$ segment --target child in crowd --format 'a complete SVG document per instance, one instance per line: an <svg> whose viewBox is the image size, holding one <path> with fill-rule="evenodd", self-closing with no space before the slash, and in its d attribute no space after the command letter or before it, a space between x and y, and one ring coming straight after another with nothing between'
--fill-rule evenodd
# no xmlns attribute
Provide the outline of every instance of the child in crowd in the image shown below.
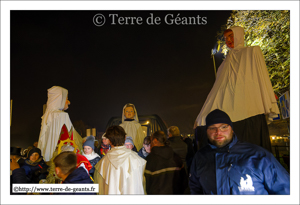
<svg viewBox="0 0 300 205"><path fill-rule="evenodd" d="M100 154L101 158L107 154L107 153L111 148L110 143L109 145L109 141L105 136L105 132L102 136L100 151Z"/></svg>
<svg viewBox="0 0 300 205"><path fill-rule="evenodd" d="M145 135L139 122L137 113L136 109L134 105L130 103L128 103L123 107L122 114L122 122L119 126L123 127L126 133L126 136L128 136L132 137L134 145L136 146L137 150L141 149L143 145L143 140L145 136Z"/></svg>
<svg viewBox="0 0 300 205"><path fill-rule="evenodd" d="M125 140L124 146L125 144L126 148L131 149L133 151L137 152L137 150L133 142L132 137L128 136L127 136Z"/></svg>
<svg viewBox="0 0 300 205"><path fill-rule="evenodd" d="M38 148L33 148L27 152L27 160L26 158L25 163L22 167L25 171L26 175L31 183L40 183L38 182L42 179L46 179L48 172L47 170L48 166L44 161L42 156L41 155L41 150Z"/></svg>
<svg viewBox="0 0 300 205"><path fill-rule="evenodd" d="M144 159L146 159L146 158L149 154L151 151L150 147L151 139L150 141L150 136L147 136L144 138L143 147L139 150L138 155Z"/></svg>
<svg viewBox="0 0 300 205"><path fill-rule="evenodd" d="M99 162L101 158L98 154L94 152L94 143L95 139L94 136L91 136L87 137L85 142L83 144L84 153L82 155L86 157L89 161L92 166L92 168L89 172L92 177L93 177L95 169L94 166Z"/></svg>
<svg viewBox="0 0 300 205"><path fill-rule="evenodd" d="M62 183L65 184L93 184L93 182L90 177L89 175L83 166L81 166L77 168L77 158L75 153L70 151L65 151L56 156L54 160L55 168L56 175L62 179ZM80 193L77 192L73 193L64 193L67 194L94 194L92 193Z"/></svg>

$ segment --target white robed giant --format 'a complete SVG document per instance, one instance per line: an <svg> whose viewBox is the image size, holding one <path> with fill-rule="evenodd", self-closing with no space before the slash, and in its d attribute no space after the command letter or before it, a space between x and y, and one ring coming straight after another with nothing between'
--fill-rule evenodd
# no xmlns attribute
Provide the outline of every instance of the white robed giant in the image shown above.
<svg viewBox="0 0 300 205"><path fill-rule="evenodd" d="M259 46L248 47L244 47L244 29L241 27L230 27L234 34L234 47L229 53L218 69L216 80L195 122L194 129L198 126L205 126L205 118L212 110L219 109L225 111L230 117L233 122L239 121L254 116L261 114L268 114L268 120L270 121L279 114L278 106L270 80L267 69L262 52Z"/></svg>
<svg viewBox="0 0 300 205"><path fill-rule="evenodd" d="M144 172L146 164L146 161L140 157L139 157L137 153L129 149L124 146L115 146L95 165L94 182L99 184L99 194L103 195L112 194L145 194L144 190L145 186Z"/></svg>
<svg viewBox="0 0 300 205"><path fill-rule="evenodd" d="M126 133L126 136L128 136L132 137L134 145L135 145L138 151L143 147L143 143L145 136L138 118L137 112L135 106L132 104L134 107L135 116L133 121L125 121L124 110L126 108L126 104L123 108L122 113L122 122L119 126L123 127Z"/></svg>
<svg viewBox="0 0 300 205"><path fill-rule="evenodd" d="M45 160L46 161L50 161L56 148L60 135L62 127L65 123L69 133L69 131L73 130L73 137L76 144L80 147L82 147L81 137L74 129L68 114L62 110L64 109L68 94L68 90L65 89L59 86L54 86L48 89L48 94L47 107L45 112L42 118L41 129L38 144L38 148L41 148L41 153Z"/></svg>

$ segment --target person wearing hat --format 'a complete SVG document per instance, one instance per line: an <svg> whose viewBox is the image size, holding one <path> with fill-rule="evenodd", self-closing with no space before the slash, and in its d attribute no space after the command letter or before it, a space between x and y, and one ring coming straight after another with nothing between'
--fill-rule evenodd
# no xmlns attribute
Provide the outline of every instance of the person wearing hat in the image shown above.
<svg viewBox="0 0 300 205"><path fill-rule="evenodd" d="M271 153L262 147L247 142L239 141L234 131L230 117L223 111L216 109L209 113L206 118L206 128L208 139L208 145L199 150L195 155L190 169L189 182L191 193L192 194L242 195L244 194L259 195L277 194L290 195L290 178L289 174Z"/></svg>
<svg viewBox="0 0 300 205"><path fill-rule="evenodd" d="M137 152L137 150L134 144L132 137L128 136L127 136L125 140L125 144L123 145L127 146L125 147L132 150L133 151Z"/></svg>
<svg viewBox="0 0 300 205"><path fill-rule="evenodd" d="M109 145L109 141L105 136L105 132L102 136L101 144L100 149L100 153L101 157L105 156L107 153L111 148L110 143Z"/></svg>
<svg viewBox="0 0 300 205"><path fill-rule="evenodd" d="M85 153L81 154L86 157L92 166L92 167L89 172L89 174L93 177L95 169L94 166L99 162L101 158L98 154L94 152L94 143L95 139L94 136L88 136L83 144L83 152Z"/></svg>
<svg viewBox="0 0 300 205"><path fill-rule="evenodd" d="M269 74L263 54L259 46L244 46L249 43L244 38L245 31L243 27L237 26L232 26L224 31L223 36L229 52L225 59L217 70L215 82L203 105L194 125L195 133L195 138L198 142L199 148L204 147L207 142L205 120L206 116L213 110L218 109L225 111L230 117L235 127L235 132L238 136L240 140L246 141L260 146L272 152L271 141L269 135L269 130L268 126L273 120L273 118L277 118L280 113L275 95L270 78L271 73Z"/></svg>
<svg viewBox="0 0 300 205"><path fill-rule="evenodd" d="M25 164L25 160L22 156L21 153L21 149L23 148L17 147L10 147L10 154L11 156L19 165L21 167Z"/></svg>
<svg viewBox="0 0 300 205"><path fill-rule="evenodd" d="M46 179L48 173L47 168L48 170L48 165L45 163L41 154L41 150L38 148L34 147L27 152L27 160L26 158L25 163L22 167L20 167L24 169L27 176L31 183L40 183L38 182L42 179Z"/></svg>

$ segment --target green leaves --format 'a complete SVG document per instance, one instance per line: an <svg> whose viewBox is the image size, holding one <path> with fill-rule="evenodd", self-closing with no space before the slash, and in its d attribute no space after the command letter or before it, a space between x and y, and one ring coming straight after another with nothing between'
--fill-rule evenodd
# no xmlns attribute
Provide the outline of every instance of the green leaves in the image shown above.
<svg viewBox="0 0 300 205"><path fill-rule="evenodd" d="M216 37L220 43L220 47L223 53L226 55L228 51L223 38L223 31L232 26L240 26L244 28L245 32L245 46L260 46L263 53L268 70L271 82L275 93L279 95L290 89L290 15L290 11L280 10L264 10L246 11L233 11L227 21L227 24L222 26L220 32L218 32Z"/></svg>

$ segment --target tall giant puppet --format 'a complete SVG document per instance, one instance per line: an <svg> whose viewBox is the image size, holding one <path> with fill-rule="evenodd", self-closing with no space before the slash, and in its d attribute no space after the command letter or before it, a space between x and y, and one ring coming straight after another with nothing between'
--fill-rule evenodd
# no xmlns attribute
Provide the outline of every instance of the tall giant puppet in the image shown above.
<svg viewBox="0 0 300 205"><path fill-rule="evenodd" d="M204 146L207 142L205 123L206 116L213 110L218 109L225 111L232 119L235 132L240 139L255 144L259 145L271 151L271 146L266 118L270 122L279 112L278 106L276 100L262 52L259 46L244 47L244 30L242 27L234 26L224 32L224 36L226 44L230 51L218 69L216 80L197 118L195 122L194 128L200 143L200 147Z"/></svg>
<svg viewBox="0 0 300 205"><path fill-rule="evenodd" d="M134 104L128 103L123 107L122 114L122 122L119 126L123 127L126 133L126 136L128 136L132 137L134 145L135 145L138 151L143 147L143 141L145 137L145 135L142 128L140 123L139 122L138 115L135 107Z"/></svg>
<svg viewBox="0 0 300 205"><path fill-rule="evenodd" d="M73 129L73 135L75 142L78 146L78 147L82 147L82 140L79 134L74 130L70 119L68 113L63 111L67 109L70 102L68 99L68 90L65 89L59 86L54 86L48 89L48 94L47 107L45 112L42 118L41 129L38 144L38 146L41 150L42 156L44 156L45 161L50 161L58 143L62 128L65 123L66 126L69 133Z"/></svg>

